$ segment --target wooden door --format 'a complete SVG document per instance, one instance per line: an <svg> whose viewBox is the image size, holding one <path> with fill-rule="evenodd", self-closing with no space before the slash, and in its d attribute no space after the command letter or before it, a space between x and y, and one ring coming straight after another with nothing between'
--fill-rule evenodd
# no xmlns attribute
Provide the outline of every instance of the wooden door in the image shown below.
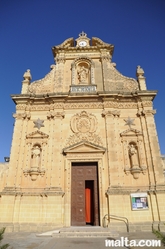
<svg viewBox="0 0 165 249"><path fill-rule="evenodd" d="M74 226L83 226L87 224L95 225L99 225L99 204L98 191L97 170L97 164L95 163L73 163L72 165L72 169L71 196L71 225Z"/></svg>

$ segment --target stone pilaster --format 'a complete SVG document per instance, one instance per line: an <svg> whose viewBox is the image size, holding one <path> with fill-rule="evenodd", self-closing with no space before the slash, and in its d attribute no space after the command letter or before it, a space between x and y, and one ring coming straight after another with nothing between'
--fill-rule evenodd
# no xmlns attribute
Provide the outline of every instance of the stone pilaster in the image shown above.
<svg viewBox="0 0 165 249"><path fill-rule="evenodd" d="M108 77L107 68L108 68L107 64L110 63L110 58L111 60L110 56L106 53L107 52L101 51L101 60L102 72L103 78L102 76L103 80L103 87L104 91L106 88L107 83L108 85Z"/></svg>
<svg viewBox="0 0 165 249"><path fill-rule="evenodd" d="M115 110L111 111L104 110L102 114L103 117L105 117L105 123L106 135L107 151L108 163L109 181L109 185L114 184L118 184L118 180L119 175L117 174L120 172L116 171L116 170L119 165L118 163L117 146L117 142L116 119L119 117L120 113L120 112ZM113 184L111 177L113 173Z"/></svg>
<svg viewBox="0 0 165 249"><path fill-rule="evenodd" d="M62 130L62 125L63 121L62 120L64 117L64 112L59 112L51 111L50 117L51 137L52 135L51 142L51 154L50 156L51 160L50 164L51 166L50 185L52 187L62 186L61 185L61 177L62 173L61 173L63 161L62 148L62 141L63 137Z"/></svg>
<svg viewBox="0 0 165 249"><path fill-rule="evenodd" d="M15 124L14 128L12 144L10 159L10 169L8 177L6 186L9 187L19 187L19 186L21 183L21 176L22 172L21 172L23 165L23 156L25 148L25 138L27 130L27 124L30 117L29 113L23 112L25 113L17 113L12 116L17 120L15 120Z"/></svg>
<svg viewBox="0 0 165 249"><path fill-rule="evenodd" d="M146 126L146 130L148 138L150 153L152 169L151 172L153 172L155 185L164 184L164 179L163 175L162 162L160 154L160 151L158 139L155 124L154 117L153 115L157 112L154 110L144 110L143 109L142 114L144 117Z"/></svg>

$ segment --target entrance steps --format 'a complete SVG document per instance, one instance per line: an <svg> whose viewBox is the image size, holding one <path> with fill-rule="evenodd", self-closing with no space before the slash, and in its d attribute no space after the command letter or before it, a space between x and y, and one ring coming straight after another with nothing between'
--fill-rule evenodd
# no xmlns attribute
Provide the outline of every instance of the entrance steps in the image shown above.
<svg viewBox="0 0 165 249"><path fill-rule="evenodd" d="M119 233L111 230L109 228L105 228L97 226L83 226L81 227L73 227L63 228L51 231L45 233L37 234L36 236L43 237L47 237L66 238L78 238L85 237L90 238L99 237L103 237L111 239L115 239L119 237Z"/></svg>

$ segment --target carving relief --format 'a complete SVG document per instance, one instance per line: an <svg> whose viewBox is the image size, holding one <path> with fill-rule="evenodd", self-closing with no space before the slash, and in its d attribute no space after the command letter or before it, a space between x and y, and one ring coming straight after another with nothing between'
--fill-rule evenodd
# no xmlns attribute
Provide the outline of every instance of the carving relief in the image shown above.
<svg viewBox="0 0 165 249"><path fill-rule="evenodd" d="M77 71L79 84L88 84L88 76L89 72L88 68L83 67L85 66L80 66L78 70Z"/></svg>
<svg viewBox="0 0 165 249"><path fill-rule="evenodd" d="M107 83L106 87L106 91L135 91L139 90L138 82L135 79L127 77L123 75L116 69L112 63L110 63L106 71L106 79Z"/></svg>
<svg viewBox="0 0 165 249"><path fill-rule="evenodd" d="M90 132L94 132L96 129L96 125L97 123L96 118L93 114L89 114L85 111L83 111L79 114L77 114L73 116L70 123L72 131L76 133L80 132L83 133Z"/></svg>
<svg viewBox="0 0 165 249"><path fill-rule="evenodd" d="M95 133L97 126L97 122L96 118L93 114L89 114L85 111L83 111L79 114L77 114L72 117L70 123L71 129L75 134L70 136L68 140L67 141L67 146L68 146L72 145L81 141L88 141L94 143L98 145L102 145L102 143L100 137L96 134Z"/></svg>

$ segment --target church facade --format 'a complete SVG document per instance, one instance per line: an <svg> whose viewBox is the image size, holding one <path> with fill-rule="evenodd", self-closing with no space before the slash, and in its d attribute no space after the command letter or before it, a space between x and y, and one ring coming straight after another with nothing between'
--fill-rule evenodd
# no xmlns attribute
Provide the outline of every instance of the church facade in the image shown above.
<svg viewBox="0 0 165 249"><path fill-rule="evenodd" d="M83 31L76 40L69 38L59 45L52 48L55 64L51 66L51 70L43 79L32 82L30 70L24 73L21 94L11 95L16 106L15 121L9 166L1 167L0 198L0 225L7 227L8 231L43 231L58 227L81 226L87 225L116 227L120 230L126 230L124 221L128 219L131 231L138 230L149 230L153 227L163 229L163 222L165 222L165 182L163 174L163 164L160 152L154 118L153 100L158 92L147 89L143 69L138 65L136 72L136 79L125 77L116 69L116 65L112 61L114 46L94 37L90 40Z"/></svg>

